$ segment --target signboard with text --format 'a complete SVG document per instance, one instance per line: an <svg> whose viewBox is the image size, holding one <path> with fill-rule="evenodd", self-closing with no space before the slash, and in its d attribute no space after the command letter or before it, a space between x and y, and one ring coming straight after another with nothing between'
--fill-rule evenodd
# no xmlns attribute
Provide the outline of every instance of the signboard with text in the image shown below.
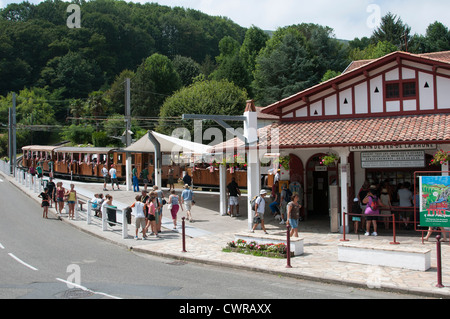
<svg viewBox="0 0 450 319"><path fill-rule="evenodd" d="M450 227L450 210L448 202L450 195L450 176L422 176L419 178L420 186L419 190L420 204L419 208L420 214L420 226L437 227Z"/></svg>
<svg viewBox="0 0 450 319"><path fill-rule="evenodd" d="M383 152L361 152L361 164L362 168L403 168L407 167L412 168L425 167L425 151L385 151Z"/></svg>
<svg viewBox="0 0 450 319"><path fill-rule="evenodd" d="M353 146L349 147L349 150L353 152L374 151L391 151L414 150L433 150L437 149L437 145L435 144L399 144L397 145L367 145Z"/></svg>

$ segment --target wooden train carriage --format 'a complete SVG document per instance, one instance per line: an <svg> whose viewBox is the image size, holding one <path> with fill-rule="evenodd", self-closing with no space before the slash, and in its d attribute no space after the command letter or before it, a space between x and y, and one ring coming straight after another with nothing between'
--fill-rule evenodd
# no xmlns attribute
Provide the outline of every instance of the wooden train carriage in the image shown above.
<svg viewBox="0 0 450 319"><path fill-rule="evenodd" d="M22 167L29 169L31 166L36 167L40 164L43 168L44 173L50 171L55 160L55 156L54 151L58 146L31 145L22 147L23 154L22 161Z"/></svg>
<svg viewBox="0 0 450 319"><path fill-rule="evenodd" d="M146 167L149 173L148 180L153 179L154 175L154 153L140 152L134 152L130 153L132 161L132 168L137 168L137 176L140 177L142 172ZM186 165L182 164L177 164L172 162L170 153L163 153L162 156L161 177L163 186L166 186L168 181L168 173L171 166L173 170L173 176L175 183L179 179L183 177L183 173L186 169ZM121 171L123 175L121 177L125 178L126 170L126 152L123 152L119 151L114 152L114 158L113 162L115 165L118 172ZM143 179L139 178L139 179L142 184Z"/></svg>
<svg viewBox="0 0 450 319"><path fill-rule="evenodd" d="M101 170L105 166L108 168L113 161L115 148L89 147L59 147L54 149L55 159L54 171L55 175L66 175L70 174L76 177L89 177L102 178ZM118 168L118 177L120 172Z"/></svg>
<svg viewBox="0 0 450 319"><path fill-rule="evenodd" d="M192 173L194 186L199 187L203 187L218 188L220 187L219 180L220 182L219 169L214 167L214 170L207 168L195 168ZM240 188L247 188L247 170L235 170L232 174L228 168L226 175L226 180L227 186L231 181L234 176L236 181Z"/></svg>

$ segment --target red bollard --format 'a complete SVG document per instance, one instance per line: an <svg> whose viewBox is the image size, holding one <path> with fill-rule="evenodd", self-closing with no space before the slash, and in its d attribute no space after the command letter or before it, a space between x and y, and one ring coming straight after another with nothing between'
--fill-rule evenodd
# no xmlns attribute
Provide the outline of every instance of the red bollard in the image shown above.
<svg viewBox="0 0 450 319"><path fill-rule="evenodd" d="M436 246L437 256L437 274L438 278L437 279L437 283L436 287L441 288L445 287L442 284L442 277L441 258L441 243L440 241L441 237L442 236L438 235L436 237L437 242Z"/></svg>
<svg viewBox="0 0 450 319"><path fill-rule="evenodd" d="M395 216L396 215L392 214L393 224L393 242L390 242L390 244L395 245L401 244L400 243L396 241L396 228L395 224L396 226Z"/></svg>
<svg viewBox="0 0 450 319"><path fill-rule="evenodd" d="M185 237L185 217L182 217L182 252L187 252L185 246L186 248Z"/></svg>
<svg viewBox="0 0 450 319"><path fill-rule="evenodd" d="M292 268L290 261L290 231L290 227L291 226L287 225L287 245L286 249L287 253L287 263L286 268Z"/></svg>
<svg viewBox="0 0 450 319"><path fill-rule="evenodd" d="M345 216L346 214L344 211L343 215L344 213L343 224L343 238L339 241L348 241L350 240L346 239L346 220Z"/></svg>

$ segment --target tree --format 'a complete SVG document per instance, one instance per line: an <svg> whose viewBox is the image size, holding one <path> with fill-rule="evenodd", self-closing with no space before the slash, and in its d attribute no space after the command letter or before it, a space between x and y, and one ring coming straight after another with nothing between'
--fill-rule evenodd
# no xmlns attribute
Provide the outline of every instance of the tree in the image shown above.
<svg viewBox="0 0 450 319"><path fill-rule="evenodd" d="M395 45L388 41L381 41L375 44L369 44L365 49L361 50L357 48L351 51L350 58L354 61L358 60L371 59L376 59L384 56L390 53L397 51L399 49Z"/></svg>
<svg viewBox="0 0 450 319"><path fill-rule="evenodd" d="M79 124L77 125L73 124L68 127L65 127L62 131L60 135L63 140L68 140L74 144L88 144L92 142L92 135L95 131L93 127L91 125L85 124Z"/></svg>
<svg viewBox="0 0 450 319"><path fill-rule="evenodd" d="M197 81L190 86L182 89L167 99L161 109L160 115L160 119L157 131L162 133L171 135L172 131L177 127L182 126L189 129L193 135L193 125L192 121L174 121L180 119L182 114L198 114L221 115L242 115L244 111L247 98L246 92L227 80L223 80L217 81L213 80L209 81Z"/></svg>
<svg viewBox="0 0 450 319"><path fill-rule="evenodd" d="M370 40L375 44L381 41L382 42L387 41L395 45L399 49L404 48L405 44L405 40L408 41L410 40L410 34L411 28L407 25L403 23L402 19L393 13L389 12L385 16L381 18L381 23L379 27L375 29Z"/></svg>
<svg viewBox="0 0 450 319"><path fill-rule="evenodd" d="M348 64L348 53L345 47L334 38L331 28L321 26L313 24L301 24L278 29L258 56L254 77L253 87L255 98L260 105L265 105L273 103L305 89L319 83L325 73L329 70L343 70Z"/></svg>
<svg viewBox="0 0 450 319"><path fill-rule="evenodd" d="M255 71L256 61L258 55L262 49L266 46L266 42L270 39L269 38L268 34L259 28L252 25L247 31L245 35L244 41L240 49L240 55L245 66L251 75Z"/></svg>
<svg viewBox="0 0 450 319"><path fill-rule="evenodd" d="M114 81L111 85L109 89L105 93L105 97L111 102L108 109L108 113L119 114L125 114L125 82L128 77L130 80L135 77L135 73L127 69L122 71L119 75L117 75Z"/></svg>
<svg viewBox="0 0 450 319"><path fill-rule="evenodd" d="M306 46L306 40L302 37L296 37L293 33L288 33L280 40L282 41L274 50L266 50L258 57L255 74L254 89L256 99L261 105L265 105L273 103L313 85L318 79L314 79L313 63L309 58Z"/></svg>
<svg viewBox="0 0 450 319"><path fill-rule="evenodd" d="M238 42L231 37L227 36L222 39L219 44L220 54L216 59L218 66L216 70L209 77L214 80L220 80L225 79L232 82L238 86L247 90L250 90L251 80L250 75L248 69L247 69L243 60L240 55L240 46Z"/></svg>
<svg viewBox="0 0 450 319"><path fill-rule="evenodd" d="M181 81L178 74L175 70L171 61L168 57L160 54L153 54L140 65L132 82L132 114L138 116L157 117L161 106L166 98L181 87Z"/></svg>
<svg viewBox="0 0 450 319"><path fill-rule="evenodd" d="M426 41L428 48L428 52L434 52L445 51L450 50L450 32L448 28L440 22L436 21L429 25L426 31Z"/></svg>
<svg viewBox="0 0 450 319"><path fill-rule="evenodd" d="M199 64L208 56L213 57L219 54L218 43L224 36L229 36L241 43L246 29L223 17L213 17L195 10L164 6L153 3L144 4L112 0L74 1L81 7L82 17L81 28L71 29L66 27L67 11L67 2L60 0L49 0L34 4L25 1L19 4L11 3L0 10L0 96L27 87L47 87L49 91L65 89L59 93L62 99L86 98L90 91L106 88L124 69L136 70L145 58L157 52L171 58L177 55L191 58ZM80 75L77 83L73 82L71 73Z"/></svg>
<svg viewBox="0 0 450 319"><path fill-rule="evenodd" d="M38 141L43 144L51 143L54 131L53 126L57 124L55 117L54 107L51 103L51 94L44 89L38 88L31 88L20 90L16 96L16 110L17 132L17 146L19 150L23 145L28 145L34 141ZM6 97L0 96L0 123L8 124L8 110L12 105L12 93L9 93ZM34 126L33 132L31 126L41 125L41 129L36 131Z"/></svg>
<svg viewBox="0 0 450 319"><path fill-rule="evenodd" d="M342 73L338 71L328 70L324 75L321 80L321 82L324 82L329 80L340 75Z"/></svg>
<svg viewBox="0 0 450 319"><path fill-rule="evenodd" d="M181 82L183 86L188 86L193 83L194 78L201 74L201 66L195 61L191 58L178 55L174 57L172 62L175 70L179 74Z"/></svg>
<svg viewBox="0 0 450 319"><path fill-rule="evenodd" d="M99 89L104 82L101 70L95 61L85 59L80 53L70 52L62 57L57 57L49 61L46 68L42 72L42 77L46 85L48 85L54 89L62 88L64 98L79 98L86 97L91 91Z"/></svg>

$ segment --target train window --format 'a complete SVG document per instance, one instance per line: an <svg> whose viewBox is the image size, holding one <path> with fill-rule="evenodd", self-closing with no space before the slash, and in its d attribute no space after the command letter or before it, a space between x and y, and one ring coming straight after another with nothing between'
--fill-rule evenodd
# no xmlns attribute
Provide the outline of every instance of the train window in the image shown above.
<svg viewBox="0 0 450 319"><path fill-rule="evenodd" d="M123 161L122 154L117 154L117 164L122 164Z"/></svg>

